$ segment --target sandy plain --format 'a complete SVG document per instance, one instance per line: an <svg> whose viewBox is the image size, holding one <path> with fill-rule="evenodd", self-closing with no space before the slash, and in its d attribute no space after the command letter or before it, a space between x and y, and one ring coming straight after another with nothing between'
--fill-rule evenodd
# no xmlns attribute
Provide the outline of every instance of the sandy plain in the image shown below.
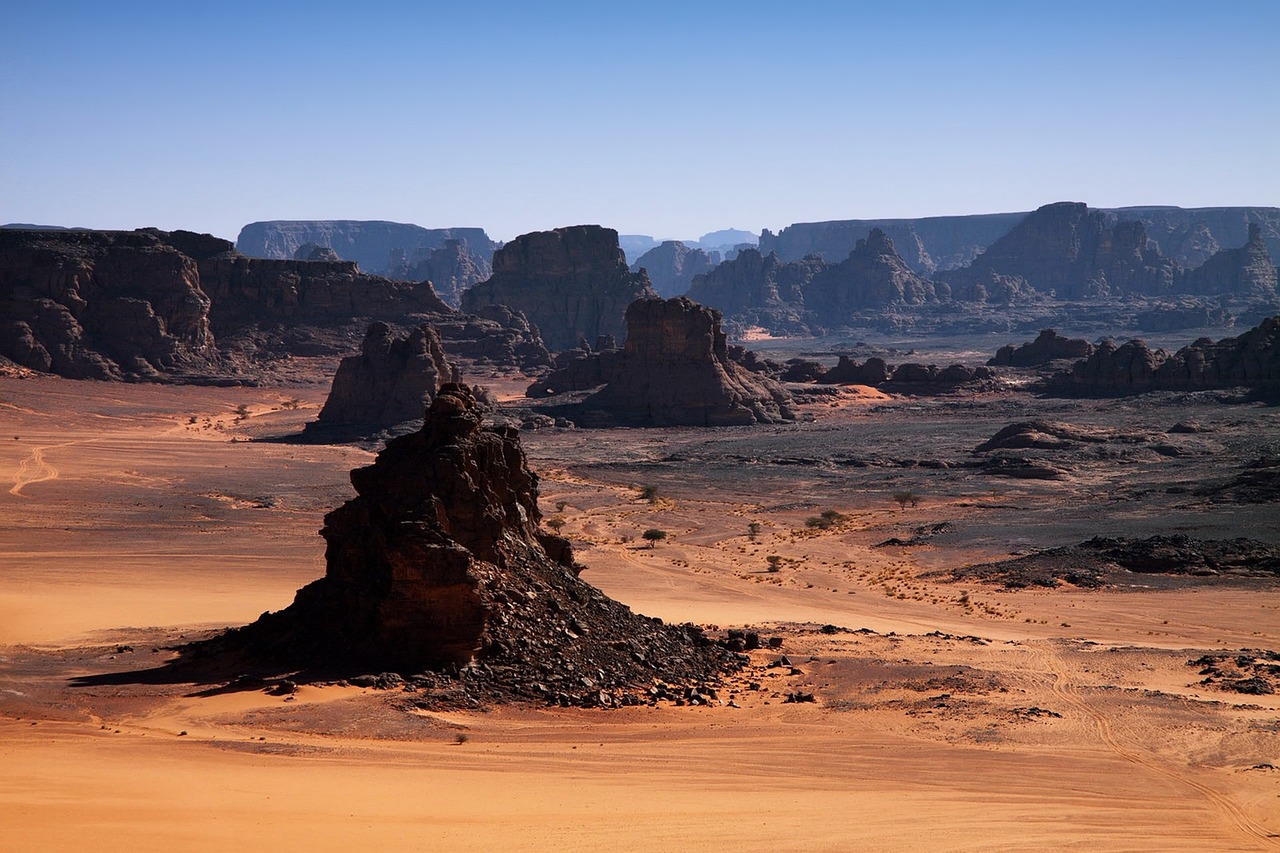
<svg viewBox="0 0 1280 853"><path fill-rule="evenodd" d="M347 472L372 458L362 449L249 440L298 431L323 402L324 384L222 389L89 383L47 378L0 379L0 850L493 849L986 850L1280 850L1280 696L1246 696L1203 685L1189 661L1205 654L1280 649L1280 596L1274 583L1237 581L1022 590L948 582L932 571L1101 533L1139 535L1161 530L1280 539L1273 508L1148 499L1136 483L1170 483L1216 465L1211 455L1084 461L1067 483L981 479L946 468L833 464L831 452L956 456L1026 410L1082 422L1170 422L1179 412L1001 398L937 405L854 390L808 409L810 424L753 431L534 431L524 438L547 515L562 514L590 581L641 613L723 627L749 626L783 641L719 687L720 704L596 711L523 706L441 714L418 710L402 692L311 685L289 698L189 684L79 685L76 676L145 670L169 658L173 644L287 605L296 589L323 572L322 515L352 495ZM1280 438L1273 409L1237 406L1199 416L1238 424L1240 435ZM916 547L875 547L884 539L946 522L946 531ZM808 529L804 520L829 507L847 518L829 530ZM640 544L639 532L655 526L671 535L654 549ZM904 487L920 492L919 506L898 507L890 496ZM656 503L639 499L636 484L657 485ZM813 692L815 703L784 703L790 692ZM767 571L767 555L782 557L780 572Z"/></svg>

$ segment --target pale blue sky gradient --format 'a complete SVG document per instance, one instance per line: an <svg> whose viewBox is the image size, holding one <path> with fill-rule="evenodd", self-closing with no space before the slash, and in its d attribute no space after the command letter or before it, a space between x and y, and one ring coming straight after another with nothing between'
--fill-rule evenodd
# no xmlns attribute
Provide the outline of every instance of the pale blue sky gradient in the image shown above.
<svg viewBox="0 0 1280 853"><path fill-rule="evenodd" d="M416 3L0 2L0 220L107 228L188 228L234 239L243 224L262 219L389 219L431 227L480 226L502 240L532 230L593 221L629 233L692 238L717 228L778 229L794 221L1018 211L1061 199L1095 205L1280 205L1280 2L1267 2L681 3Z"/></svg>

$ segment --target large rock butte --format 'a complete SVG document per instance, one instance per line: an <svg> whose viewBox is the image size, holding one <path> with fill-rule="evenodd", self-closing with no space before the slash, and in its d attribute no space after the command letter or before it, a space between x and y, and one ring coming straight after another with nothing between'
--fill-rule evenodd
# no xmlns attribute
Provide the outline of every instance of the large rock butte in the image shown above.
<svg viewBox="0 0 1280 853"><path fill-rule="evenodd" d="M566 386L585 377L603 376L607 384L580 404L583 411L607 414L611 421L628 425L670 426L723 426L794 421L790 396L778 382L748 369L732 359L718 312L681 297L668 300L644 299L635 301L626 312L628 335L622 351L604 349L592 355L598 362L597 366L575 363L559 375L553 373L529 392L536 397L540 389L566 390Z"/></svg>
<svg viewBox="0 0 1280 853"><path fill-rule="evenodd" d="M720 252L713 251L709 253L699 248L692 248L680 241L664 241L662 244L644 253L631 265L634 272L645 270L657 295L668 298L686 294L695 276L709 272L715 268L720 260Z"/></svg>
<svg viewBox="0 0 1280 853"><path fill-rule="evenodd" d="M540 530L536 475L528 469L517 431L510 427L485 428L474 396L466 386L450 384L439 390L419 431L390 441L371 466L351 472L358 496L327 515L322 533L327 543L325 576L300 590L291 606L187 651L188 657L219 656L252 661L260 668L305 668L315 672L442 672L455 675L469 695L484 700L523 699L587 705L634 704L655 682L697 684L737 665L737 659L691 627L674 627L637 615L580 579L568 541Z"/></svg>
<svg viewBox="0 0 1280 853"><path fill-rule="evenodd" d="M576 346L581 340L592 341L605 334L621 338L624 332L624 312L635 299L656 296L645 273L630 272L615 230L593 225L582 225L522 235L495 252L492 277L462 294L462 310L475 313L488 306L503 305L522 313L537 327L545 344L554 351Z"/></svg>
<svg viewBox="0 0 1280 853"><path fill-rule="evenodd" d="M403 337L396 337L386 323L374 323L368 328L360 354L344 358L337 369L329 395L314 424L309 424L307 428L352 430L374 432L406 422L420 420L440 385L460 381L459 371L446 357L438 335L430 326L422 325Z"/></svg>

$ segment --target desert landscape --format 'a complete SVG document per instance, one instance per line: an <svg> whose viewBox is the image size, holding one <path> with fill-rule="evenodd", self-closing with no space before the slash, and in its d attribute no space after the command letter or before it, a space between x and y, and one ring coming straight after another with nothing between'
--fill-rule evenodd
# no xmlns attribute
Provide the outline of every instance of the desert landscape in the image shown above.
<svg viewBox="0 0 1280 853"><path fill-rule="evenodd" d="M701 430L535 430L522 433L545 515L561 518L588 581L641 614L760 635L748 663L699 694L610 709L559 708L542 703L433 709L409 683L302 683L290 692L225 684L84 681L85 676L150 671L186 642L287 604L294 590L323 573L322 515L351 496L346 472L373 457L354 446L285 444L257 439L299 432L325 401L324 369L312 381L233 389L108 383L25 376L3 378L3 547L9 580L0 599L0 709L6 772L0 812L9 849L223 849L234 844L433 846L448 848L654 849L693 844L755 849L981 850L1104 849L1249 850L1274 848L1280 828L1280 698L1225 689L1233 677L1276 685L1280 624L1274 579L1126 574L1102 586L1016 587L949 577L949 569L1103 535L1177 531L1213 539L1243 534L1274 541L1278 530L1270 506L1215 502L1166 489L1173 484L1208 481L1218 463L1208 446L1275 445L1276 410L1257 403L1048 401L1000 390L971 400L899 397L852 385L792 425ZM1183 437L1183 455L1119 452L1083 463L1065 481L1014 479L901 462L904 457L959 461L1006 422L1034 417L1155 434L1193 418L1205 431ZM522 379L489 378L504 405L518 405ZM805 525L827 509L839 514L828 527ZM655 527L669 536L651 544L640 535Z"/></svg>

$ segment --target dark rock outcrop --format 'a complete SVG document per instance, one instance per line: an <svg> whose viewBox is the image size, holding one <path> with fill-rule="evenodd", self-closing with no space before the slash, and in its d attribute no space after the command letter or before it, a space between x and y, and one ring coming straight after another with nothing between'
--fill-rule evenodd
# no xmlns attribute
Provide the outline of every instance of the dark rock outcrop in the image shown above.
<svg viewBox="0 0 1280 853"><path fill-rule="evenodd" d="M774 252L764 256L756 249L747 248L740 251L734 259L724 262L708 273L694 277L688 293L689 299L720 311L738 329L761 327L779 335L804 336L819 331L805 312L805 290L814 277L827 269L828 265L818 257L808 257L786 264Z"/></svg>
<svg viewBox="0 0 1280 853"><path fill-rule="evenodd" d="M606 338L594 349L584 344L558 353L555 357L552 371L532 384L526 391L526 396L532 398L543 398L565 393L594 389L607 383L617 374L622 351L611 338Z"/></svg>
<svg viewBox="0 0 1280 853"><path fill-rule="evenodd" d="M526 320L504 309L493 309L483 318L460 314L441 301L428 282L412 283L363 274L349 261L252 259L237 253L229 242L207 235L146 229L133 232L0 230L0 355L30 368L74 378L204 380L211 374L252 374L275 360L292 355L327 355L349 350L351 333L360 334L371 320L399 324L429 320L455 357L479 358L532 371L550 363L549 354Z"/></svg>
<svg viewBox="0 0 1280 853"><path fill-rule="evenodd" d="M208 371L219 362L210 325L210 295L203 289L197 262L160 238L160 232L34 231L0 230L0 317L0 354L23 366L68 377L97 379L148 378L164 373Z"/></svg>
<svg viewBox="0 0 1280 853"><path fill-rule="evenodd" d="M636 298L656 297L645 274L630 272L618 243L617 231L595 225L582 225L521 235L494 254L492 277L466 291L462 297L463 310L477 314L485 306L503 305L522 312L538 328L545 343L554 351L571 347L581 340L594 340L601 335L623 336L625 330L624 312Z"/></svg>
<svg viewBox="0 0 1280 853"><path fill-rule="evenodd" d="M992 359L987 362L989 366L1031 367L1040 366L1059 359L1086 359L1092 354L1094 347L1088 341L1081 339L1072 339L1061 336L1053 329L1045 329L1040 332L1035 340L1018 346L1008 345L1000 348Z"/></svg>
<svg viewBox="0 0 1280 853"><path fill-rule="evenodd" d="M465 240L447 238L442 246L419 250L400 268L394 268L388 273L392 277L415 281L429 280L438 294L446 303L455 308L460 306L462 293L476 284L487 279L492 275L491 252L481 256L474 254Z"/></svg>
<svg viewBox="0 0 1280 853"><path fill-rule="evenodd" d="M665 298L683 295L687 292L695 276L710 272L719 262L720 257L718 252L709 253L701 249L692 248L679 241L667 241L644 253L632 265L632 270L638 272L643 269L647 274L657 294Z"/></svg>
<svg viewBox="0 0 1280 853"><path fill-rule="evenodd" d="M1136 221L1112 222L1104 212L1088 209L1084 203L1060 202L1038 208L991 245L967 267L938 274L938 280L948 285L955 299L975 299L979 289L989 292L993 287L1008 287L1011 282L1021 282L1038 293L1069 300L1131 294L1158 295L1171 292L1179 270L1177 263L1163 256L1147 239L1144 226Z"/></svg>
<svg viewBox="0 0 1280 853"><path fill-rule="evenodd" d="M737 659L691 627L675 628L637 615L581 580L568 541L540 530L536 475L529 470L515 428L483 428L479 406L467 386L445 385L434 399L420 431L390 441L371 466L351 472L358 496L325 517L326 575L300 590L292 606L187 651L188 658L212 656L252 661L258 665L335 672L443 673L456 676L456 687L474 701L528 700L588 705L636 704L655 681L696 684L737 666Z"/></svg>
<svg viewBox="0 0 1280 853"><path fill-rule="evenodd" d="M438 335L430 326L420 326L404 337L396 337L386 323L374 323L369 327L359 355L343 358L335 375L330 393L314 424L307 425L319 429L352 429L373 432L402 423L420 419L440 386L460 380L458 369L447 360Z"/></svg>
<svg viewBox="0 0 1280 853"><path fill-rule="evenodd" d="M816 379L824 384L856 384L876 386L889 380L891 373L889 365L880 357L870 357L865 363L861 363L841 354L837 364Z"/></svg>
<svg viewBox="0 0 1280 853"><path fill-rule="evenodd" d="M804 291L804 306L815 314L821 324L830 327L847 323L855 311L871 308L880 308L894 304L917 305L938 300L933 283L914 273L896 252L893 241L878 229L873 229L866 238L859 239L854 249L845 260L816 274Z"/></svg>
<svg viewBox="0 0 1280 853"><path fill-rule="evenodd" d="M1170 355L1162 350L1151 350L1139 339L1118 346L1105 340L1089 358L1076 363L1070 375L1059 385L1081 394L1117 395L1157 390L1207 390L1241 386L1271 391L1280 388L1280 317L1273 317L1240 335L1215 342L1207 338L1200 339Z"/></svg>
<svg viewBox="0 0 1280 853"><path fill-rule="evenodd" d="M1186 273L1178 282L1177 290L1185 293L1210 296L1227 295L1255 298L1274 298L1277 290L1277 272L1258 224L1249 223L1247 242L1240 248L1220 250L1206 260L1203 265Z"/></svg>
<svg viewBox="0 0 1280 853"><path fill-rule="evenodd" d="M337 220L305 220L301 221L268 221L251 223L243 227L236 242L236 248L243 254L252 258L293 259L300 247L309 244L329 248L344 260L356 262L362 270L370 274L391 275L397 262L445 245L448 239L464 240L474 254L487 261L497 246L481 228L456 228L428 229L412 224L377 221Z"/></svg>

